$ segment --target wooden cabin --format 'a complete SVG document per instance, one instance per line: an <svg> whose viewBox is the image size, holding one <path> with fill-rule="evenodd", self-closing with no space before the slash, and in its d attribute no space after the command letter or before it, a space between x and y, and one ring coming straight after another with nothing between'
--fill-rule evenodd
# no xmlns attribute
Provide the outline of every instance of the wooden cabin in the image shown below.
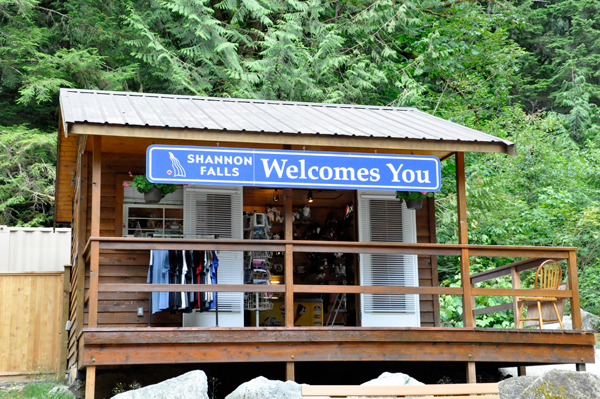
<svg viewBox="0 0 600 399"><path fill-rule="evenodd" d="M56 211L56 223L71 224L73 235L68 369L86 371L86 398L94 398L96 369L120 365L241 362L283 362L288 379L294 380L294 363L312 361L451 361L466 365L467 380L474 383L477 362L503 362L507 364L577 363L579 369L594 361L594 336L581 331L575 248L486 246L468 244L464 160L465 152L516 154L514 143L408 108L303 103L64 89L60 92L59 151ZM207 179L169 180L177 185L177 191L150 205L131 185L133 175L149 175L150 147L196 151L246 151L250 153L305 154L333 161L356 157L357 166L364 158L400 157L439 160L455 157L460 244L437 244L434 198L426 198L420 210L409 209L395 197L395 189L347 185L274 183ZM474 322L477 313L516 308L513 302L485 310L474 309L474 296L491 296L550 295L571 303L574 331L548 331L537 329L479 329ZM148 283L151 252L166 250L216 254L219 260L218 279L210 284ZM566 290L520 290L519 272L538 267L546 259L564 260ZM180 295L193 293L214 295L218 306L153 311L152 295L167 291ZM439 295L462 295L465 327L445 328L440 325ZM436 257L449 256L460 258L462 287L439 287ZM515 262L484 274L470 275L469 256L515 258ZM513 275L513 289L480 289L476 283L505 275Z"/></svg>

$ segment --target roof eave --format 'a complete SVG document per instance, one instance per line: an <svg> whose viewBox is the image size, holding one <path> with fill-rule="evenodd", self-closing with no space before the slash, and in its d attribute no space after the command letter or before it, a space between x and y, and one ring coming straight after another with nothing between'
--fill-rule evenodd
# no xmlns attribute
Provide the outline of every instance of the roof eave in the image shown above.
<svg viewBox="0 0 600 399"><path fill-rule="evenodd" d="M514 143L499 141L486 142L480 141L445 140L418 139L383 137L375 137L305 133L299 134L282 133L200 129L158 127L109 124L101 124L82 122L68 123L70 134L79 134L160 139L197 140L206 141L240 143L296 145L311 146L349 147L371 149L404 150L464 152L501 153L516 156L516 147Z"/></svg>

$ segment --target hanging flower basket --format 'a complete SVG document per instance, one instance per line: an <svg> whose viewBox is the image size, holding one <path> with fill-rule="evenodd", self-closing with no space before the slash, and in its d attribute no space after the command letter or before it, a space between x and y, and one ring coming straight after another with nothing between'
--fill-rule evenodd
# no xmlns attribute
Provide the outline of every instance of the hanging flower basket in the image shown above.
<svg viewBox="0 0 600 399"><path fill-rule="evenodd" d="M423 203L423 199L414 199L410 200L407 200L406 203L408 209L418 210L422 208Z"/></svg>
<svg viewBox="0 0 600 399"><path fill-rule="evenodd" d="M162 198L163 198L162 191L161 189L157 187L153 187L150 191L144 193L144 199L146 203L159 203Z"/></svg>
<svg viewBox="0 0 600 399"><path fill-rule="evenodd" d="M401 204L403 200L405 202L408 209L417 210L421 209L423 204L423 199L429 197L433 197L434 194L431 192L405 191L396 191L396 197L400 200Z"/></svg>
<svg viewBox="0 0 600 399"><path fill-rule="evenodd" d="M150 203L159 203L166 195L174 192L177 190L177 186L173 184L167 184L153 183L147 180L146 175L141 175L133 176L130 171L129 174L133 179L132 186L136 188L138 192L143 193L145 202ZM126 182L124 186L129 186Z"/></svg>

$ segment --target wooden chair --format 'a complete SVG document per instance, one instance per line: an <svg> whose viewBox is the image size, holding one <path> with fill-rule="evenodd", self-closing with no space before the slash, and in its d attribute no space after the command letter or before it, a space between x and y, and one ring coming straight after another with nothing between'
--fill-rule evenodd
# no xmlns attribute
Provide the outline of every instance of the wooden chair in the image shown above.
<svg viewBox="0 0 600 399"><path fill-rule="evenodd" d="M548 322L558 321L563 331L562 316L559 312L556 305L557 298L553 297L518 297L517 301L519 308L516 327L521 329L523 321L534 320L539 321L539 326L542 330L544 320ZM550 260L543 263L538 267L535 278L534 289L558 290L562 277L562 272L559 262ZM553 306L554 311L556 315L556 319L544 319L544 315L542 308L542 302L550 302ZM538 318L522 318L524 307L533 305L534 303L537 304L538 314Z"/></svg>
<svg viewBox="0 0 600 399"><path fill-rule="evenodd" d="M398 398L409 397L415 398L450 399L472 398L468 395L478 395L477 398L488 399L500 399L498 383L482 383L480 384L443 384L421 385L385 386L317 386L303 385L301 388L302 397L308 399L324 399L350 397L364 397L378 399Z"/></svg>

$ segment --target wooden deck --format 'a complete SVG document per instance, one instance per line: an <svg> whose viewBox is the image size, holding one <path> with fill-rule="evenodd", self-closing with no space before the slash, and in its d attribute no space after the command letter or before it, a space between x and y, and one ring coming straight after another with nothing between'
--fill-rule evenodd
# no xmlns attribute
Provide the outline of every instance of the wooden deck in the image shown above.
<svg viewBox="0 0 600 399"><path fill-rule="evenodd" d="M594 334L577 331L513 330L462 328L359 328L264 327L246 328L84 328L81 348L83 353L81 366L103 366L145 364L206 363L237 362L295 362L318 361L447 361L470 362L543 363L594 363Z"/></svg>

